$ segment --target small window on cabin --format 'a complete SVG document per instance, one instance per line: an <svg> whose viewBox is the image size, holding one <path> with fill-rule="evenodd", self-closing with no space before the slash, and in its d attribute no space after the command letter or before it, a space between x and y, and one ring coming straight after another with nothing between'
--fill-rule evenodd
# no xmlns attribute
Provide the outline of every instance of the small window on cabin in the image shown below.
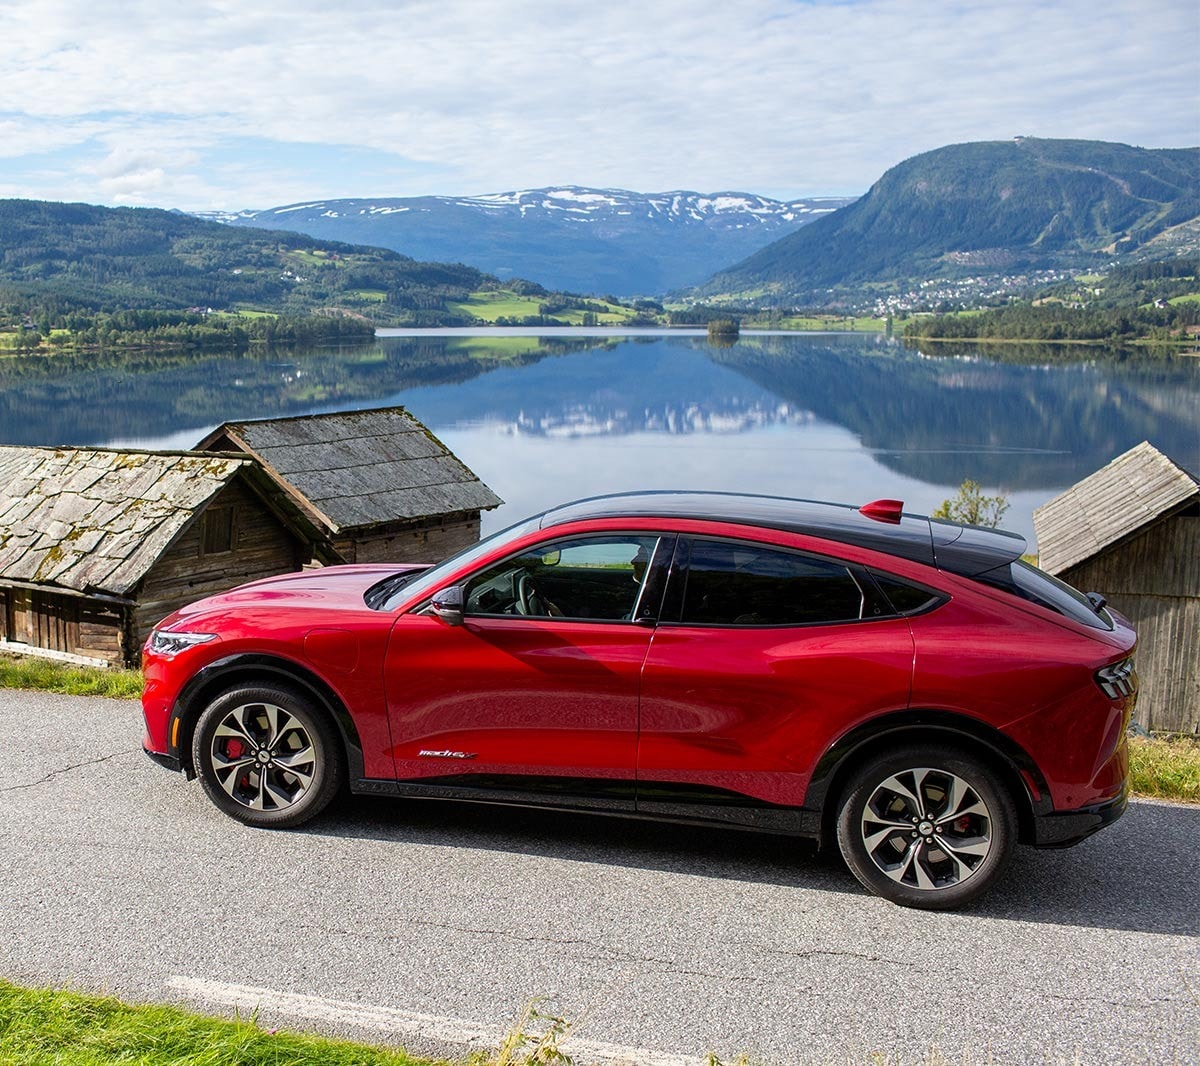
<svg viewBox="0 0 1200 1066"><path fill-rule="evenodd" d="M201 524L201 554L206 556L231 552L234 547L234 513L232 507L211 507L203 514Z"/></svg>

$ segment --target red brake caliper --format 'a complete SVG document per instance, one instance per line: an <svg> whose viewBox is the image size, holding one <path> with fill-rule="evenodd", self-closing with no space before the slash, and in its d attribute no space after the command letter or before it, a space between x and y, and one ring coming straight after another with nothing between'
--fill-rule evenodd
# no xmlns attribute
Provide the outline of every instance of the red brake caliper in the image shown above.
<svg viewBox="0 0 1200 1066"><path fill-rule="evenodd" d="M245 745L240 739L230 738L225 741L225 754L229 759L234 760L241 758L245 750ZM240 776L238 783L238 787L244 789L249 787L249 777L247 772L243 772Z"/></svg>

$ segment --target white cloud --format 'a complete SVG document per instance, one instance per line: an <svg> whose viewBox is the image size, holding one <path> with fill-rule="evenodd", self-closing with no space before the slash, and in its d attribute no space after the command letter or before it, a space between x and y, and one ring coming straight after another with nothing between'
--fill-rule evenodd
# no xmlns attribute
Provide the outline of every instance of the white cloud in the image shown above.
<svg viewBox="0 0 1200 1066"><path fill-rule="evenodd" d="M295 197L363 194L468 193L564 182L659 190L680 187L786 193L859 192L898 160L942 144L1025 134L1121 140L1156 147L1200 142L1195 83L1200 19L1191 0L1066 0L1056 4L956 2L726 0L615 0L599 8L521 0L266 5L259 0L163 5L111 0L29 0L0 10L2 122L15 125L30 153L77 144L87 153L68 178L98 197L141 197L165 206L262 206L283 201L255 175L272 168L216 159L236 139L362 147L386 154L370 178L386 181L385 160L401 156L416 166L396 168L392 187L364 186L356 173L319 167L274 179L295 186ZM133 137L154 149L147 165L104 176L96 143L119 155Z"/></svg>

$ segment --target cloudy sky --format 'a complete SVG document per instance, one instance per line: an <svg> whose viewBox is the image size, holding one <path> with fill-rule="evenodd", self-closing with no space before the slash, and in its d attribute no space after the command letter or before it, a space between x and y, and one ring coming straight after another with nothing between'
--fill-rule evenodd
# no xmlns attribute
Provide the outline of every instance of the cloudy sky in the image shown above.
<svg viewBox="0 0 1200 1066"><path fill-rule="evenodd" d="M1113 140L1156 148L1200 145L1200 7L1192 0L613 0L592 4L554 0L337 0L181 0L0 0L0 196L201 209L260 208L315 198L479 193L567 183L639 190L747 191L779 196L860 194L888 167L911 155L949 143L1025 135Z"/></svg>

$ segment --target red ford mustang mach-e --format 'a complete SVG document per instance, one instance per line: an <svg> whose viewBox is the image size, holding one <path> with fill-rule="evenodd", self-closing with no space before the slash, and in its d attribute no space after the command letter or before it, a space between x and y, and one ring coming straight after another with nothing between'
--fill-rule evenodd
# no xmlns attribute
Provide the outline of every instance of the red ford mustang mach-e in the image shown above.
<svg viewBox="0 0 1200 1066"><path fill-rule="evenodd" d="M1053 847L1069 846L1119 817L1126 807L1127 727L1136 689L1133 629L1094 594L1085 596L1021 560L1026 541L1018 535L906 515L895 500L851 506L747 495L664 492L604 497L567 504L519 524L434 567L341 566L258 581L174 612L153 631L144 651L146 752L161 764L197 777L218 808L252 826L293 827L319 813L346 783L353 792L530 805L745 828L835 840L851 870L868 889L900 904L940 910L969 902L995 881L1017 841Z"/></svg>

